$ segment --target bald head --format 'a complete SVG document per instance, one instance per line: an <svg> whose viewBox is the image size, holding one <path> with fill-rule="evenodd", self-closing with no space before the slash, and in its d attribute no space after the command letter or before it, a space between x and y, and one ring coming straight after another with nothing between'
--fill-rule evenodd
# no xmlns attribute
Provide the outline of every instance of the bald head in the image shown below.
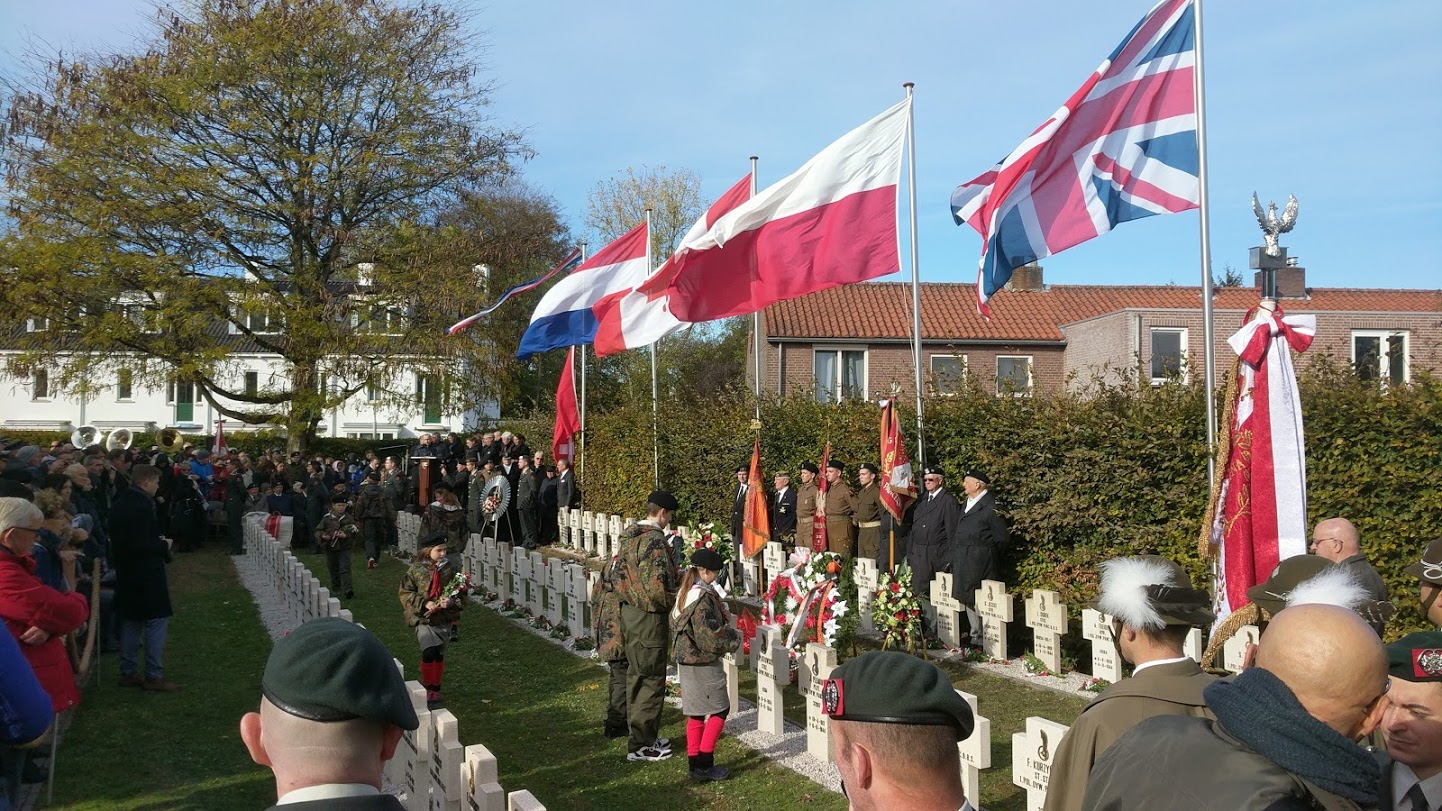
<svg viewBox="0 0 1442 811"><path fill-rule="evenodd" d="M328 783L361 783L380 787L384 763L392 757L402 733L401 728L364 719L324 723L300 718L282 711L263 697L258 713L248 713L241 721L241 736L254 761L274 771L278 797L297 788Z"/></svg>
<svg viewBox="0 0 1442 811"><path fill-rule="evenodd" d="M1312 539L1314 553L1333 562L1340 562L1360 553L1360 534L1354 525L1347 519L1338 517L1324 520L1318 523L1314 529Z"/></svg>
<svg viewBox="0 0 1442 811"><path fill-rule="evenodd" d="M1272 619L1263 636L1256 655L1256 666L1272 673L1288 686L1310 714L1352 740L1369 733L1376 727L1383 707L1377 699L1384 693L1388 681L1386 652L1375 632L1352 610L1328 605L1302 605L1283 610Z"/></svg>

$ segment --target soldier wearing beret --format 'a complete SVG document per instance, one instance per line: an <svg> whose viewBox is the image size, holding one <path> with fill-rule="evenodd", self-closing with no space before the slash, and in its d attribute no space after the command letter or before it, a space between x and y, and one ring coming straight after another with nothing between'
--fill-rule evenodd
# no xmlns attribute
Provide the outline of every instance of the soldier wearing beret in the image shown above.
<svg viewBox="0 0 1442 811"><path fill-rule="evenodd" d="M829 718L833 756L852 810L863 811L874 809L907 809L911 811L967 811L971 808L961 782L958 743L971 735L975 721L968 704L957 694L947 675L934 665L908 654L894 651L873 651L852 658L834 670L822 687L822 708Z"/></svg>
<svg viewBox="0 0 1442 811"><path fill-rule="evenodd" d="M1182 652L1191 628L1209 624L1215 619L1208 591L1194 589L1185 572L1175 563L1155 555L1109 560L1101 566L1101 594L1089 607L1113 617L1113 642L1122 658L1136 666L1133 675L1110 686L1087 705L1058 745L1050 771L1050 779L1044 807L1049 811L1080 811L1089 773L1096 759L1118 738L1141 721L1159 715L1209 717L1202 690L1216 679Z"/></svg>
<svg viewBox="0 0 1442 811"><path fill-rule="evenodd" d="M827 464L826 477L828 484L828 490L824 497L824 505L827 529L827 551L846 556L854 556L856 543L855 528L852 517L855 511L851 489L845 479L845 463L832 458Z"/></svg>
<svg viewBox="0 0 1442 811"><path fill-rule="evenodd" d="M254 761L273 770L278 803L272 807L298 810L363 809L401 811L404 807L395 797L381 793L383 765L393 757L403 733L419 726L402 678L385 646L367 630L337 617L313 619L277 641L265 667L259 711L246 713L239 724L242 741Z"/></svg>
<svg viewBox="0 0 1442 811"><path fill-rule="evenodd" d="M857 530L856 552L859 556L877 560L881 555L881 518L883 510L880 499L880 489L877 479L879 471L876 465L867 461L861 465L858 475L861 487L853 496L853 517Z"/></svg>
<svg viewBox="0 0 1442 811"><path fill-rule="evenodd" d="M1380 728L1386 745L1385 756L1378 757L1382 766L1381 809L1410 811L1434 811L1442 806L1442 630L1411 633L1388 646L1390 685Z"/></svg>
<svg viewBox="0 0 1442 811"><path fill-rule="evenodd" d="M1442 601L1438 601L1442 593L1442 537L1430 542L1420 560L1407 568L1405 573L1419 579L1420 598L1424 620L1442 629Z"/></svg>
<svg viewBox="0 0 1442 811"><path fill-rule="evenodd" d="M965 606L973 637L978 636L980 629L979 617L975 611L975 593L984 580L1000 580L1003 554L1010 542L1007 523L997 512L995 499L989 489L989 476L973 468L963 475L963 489L967 497L951 540L953 584L953 596Z"/></svg>
<svg viewBox="0 0 1442 811"><path fill-rule="evenodd" d="M628 761L651 762L671 757L670 741L659 737L667 665L668 617L679 586L679 576L665 533L678 507L676 497L664 491L655 491L647 499L646 518L626 528L621 535L615 586L620 606L620 621L628 667L627 680L627 705L629 730Z"/></svg>
<svg viewBox="0 0 1442 811"><path fill-rule="evenodd" d="M811 548L815 525L819 489L816 481L819 470L813 462L805 462L800 467L800 476L801 484L797 492L796 510L797 514L796 533L796 543L801 546Z"/></svg>

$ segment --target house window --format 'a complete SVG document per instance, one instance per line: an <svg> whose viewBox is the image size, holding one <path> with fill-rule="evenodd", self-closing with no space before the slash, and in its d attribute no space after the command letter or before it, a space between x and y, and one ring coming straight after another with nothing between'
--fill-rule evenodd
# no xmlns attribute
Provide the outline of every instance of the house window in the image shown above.
<svg viewBox="0 0 1442 811"><path fill-rule="evenodd" d="M429 375L416 374L416 401L418 405L422 406L423 420L426 424L435 424L440 422L442 415L442 388L438 379Z"/></svg>
<svg viewBox="0 0 1442 811"><path fill-rule="evenodd" d="M367 385L365 389L366 399L367 402L377 402L380 398L380 391L377 385L373 383Z"/></svg>
<svg viewBox="0 0 1442 811"><path fill-rule="evenodd" d="M116 384L116 396L118 401L131 401L133 398L133 375L132 370L126 369L121 369L117 371Z"/></svg>
<svg viewBox="0 0 1442 811"><path fill-rule="evenodd" d="M41 368L33 369L32 376L32 399L36 401L44 401L49 399L51 395L48 379L48 370Z"/></svg>
<svg viewBox="0 0 1442 811"><path fill-rule="evenodd" d="M399 309L390 307L376 306L363 312L357 312L354 317L355 325L358 332L371 334L388 335L397 335L403 332L403 314Z"/></svg>
<svg viewBox="0 0 1442 811"><path fill-rule="evenodd" d="M867 362L865 349L819 349L814 351L814 367L817 402L832 403L850 399L865 398L867 389L866 384Z"/></svg>
<svg viewBox="0 0 1442 811"><path fill-rule="evenodd" d="M1186 364L1187 330L1183 328L1165 328L1157 327L1150 330L1151 349L1150 376L1152 383L1157 384L1173 379L1180 379L1185 383Z"/></svg>
<svg viewBox="0 0 1442 811"><path fill-rule="evenodd" d="M244 393L248 396L255 397L258 393L258 372L254 371L248 371L244 373Z"/></svg>
<svg viewBox="0 0 1442 811"><path fill-rule="evenodd" d="M930 355L930 366L933 387L938 394L947 395L958 393L964 385L967 361L965 355L934 355Z"/></svg>
<svg viewBox="0 0 1442 811"><path fill-rule="evenodd" d="M44 317L27 318L26 326L27 332L42 332L48 330L48 318Z"/></svg>
<svg viewBox="0 0 1442 811"><path fill-rule="evenodd" d="M279 313L267 310L248 312L235 312L234 317L235 321L230 323L228 331L232 334L242 334L243 330L236 323L244 324L253 334L277 334L283 329L283 323Z"/></svg>
<svg viewBox="0 0 1442 811"><path fill-rule="evenodd" d="M1352 334L1352 360L1356 373L1362 381L1380 381L1389 385L1402 385L1410 380L1409 346L1409 333L1405 331L1374 331L1354 330Z"/></svg>
<svg viewBox="0 0 1442 811"><path fill-rule="evenodd" d="M1028 396L1032 393L1032 356L998 356L996 360L997 368L997 395Z"/></svg>

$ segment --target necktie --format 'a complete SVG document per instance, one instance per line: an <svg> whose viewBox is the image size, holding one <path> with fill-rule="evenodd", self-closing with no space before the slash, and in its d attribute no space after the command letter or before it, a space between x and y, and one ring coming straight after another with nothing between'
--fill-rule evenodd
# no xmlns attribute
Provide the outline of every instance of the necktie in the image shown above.
<svg viewBox="0 0 1442 811"><path fill-rule="evenodd" d="M1429 811L1429 806L1426 799L1420 782L1414 784L1403 797L1411 802L1411 811Z"/></svg>

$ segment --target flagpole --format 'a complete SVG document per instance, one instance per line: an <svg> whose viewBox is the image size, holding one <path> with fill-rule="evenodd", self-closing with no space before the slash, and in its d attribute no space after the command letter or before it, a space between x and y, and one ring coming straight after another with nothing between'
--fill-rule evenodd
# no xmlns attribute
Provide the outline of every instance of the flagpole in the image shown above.
<svg viewBox="0 0 1442 811"><path fill-rule="evenodd" d="M586 383L587 371L585 345L582 343L580 355L580 393L579 416L580 425L577 449L577 467L576 476L579 483L584 477L585 444L586 438ZM586 261L586 249L589 244L583 240L580 244L581 254L581 262Z"/></svg>
<svg viewBox="0 0 1442 811"><path fill-rule="evenodd" d="M762 367L761 356L762 350L761 327L761 313L758 309L753 315L753 350L755 355L754 370L755 378L754 385L756 398L755 409L755 419L758 425L758 438L759 436L760 410L762 394ZM750 177L750 197L754 199L757 191L757 166L759 157L754 155L750 157L751 172Z"/></svg>
<svg viewBox="0 0 1442 811"><path fill-rule="evenodd" d="M917 431L916 436L916 465L924 467L925 462L923 432L923 407L920 297L919 292L919 262L918 253L916 171L914 124L912 105L908 105L907 119L910 225L910 243L912 283L913 325L913 356ZM908 100L913 99L914 83L908 82L903 85Z"/></svg>
<svg viewBox="0 0 1442 811"><path fill-rule="evenodd" d="M653 342L650 346L651 380L653 422L653 484L656 489L660 489L659 476L659 425L658 402L657 342ZM654 271L652 253L651 228L652 209L645 208L645 220L647 227L646 252L646 266L648 276Z"/></svg>
<svg viewBox="0 0 1442 811"><path fill-rule="evenodd" d="M1203 55L1203 25L1202 0L1194 0L1194 89L1197 123L1200 241L1204 346L1204 374L1208 471L1209 486L1214 489L1216 485L1215 477L1218 422L1213 400L1216 388L1213 299L1211 266L1209 207Z"/></svg>

